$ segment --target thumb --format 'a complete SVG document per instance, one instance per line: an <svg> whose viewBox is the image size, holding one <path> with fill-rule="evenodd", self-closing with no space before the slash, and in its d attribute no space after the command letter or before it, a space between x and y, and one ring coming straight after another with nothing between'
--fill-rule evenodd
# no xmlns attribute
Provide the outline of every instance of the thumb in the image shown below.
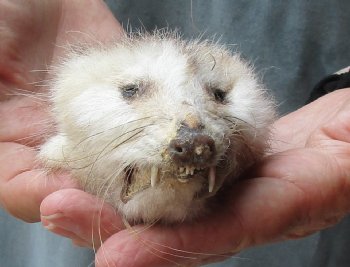
<svg viewBox="0 0 350 267"><path fill-rule="evenodd" d="M77 189L64 189L53 193L45 198L42 203L40 208L41 214L41 220L44 226L49 230L57 234L73 239L73 241L82 245L96 248L111 235L119 231L124 228L122 220L116 213L114 208L96 197Z"/></svg>

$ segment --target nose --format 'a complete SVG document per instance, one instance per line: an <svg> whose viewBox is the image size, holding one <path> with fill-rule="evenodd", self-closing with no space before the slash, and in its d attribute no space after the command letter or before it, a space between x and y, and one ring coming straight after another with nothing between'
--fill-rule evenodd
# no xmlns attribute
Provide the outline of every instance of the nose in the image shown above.
<svg viewBox="0 0 350 267"><path fill-rule="evenodd" d="M183 125L178 132L176 137L170 141L168 149L171 159L178 165L183 166L187 166L191 165L201 167L206 167L211 163L214 158L216 153L215 144L214 140L209 135L205 134L200 130L187 127Z"/></svg>

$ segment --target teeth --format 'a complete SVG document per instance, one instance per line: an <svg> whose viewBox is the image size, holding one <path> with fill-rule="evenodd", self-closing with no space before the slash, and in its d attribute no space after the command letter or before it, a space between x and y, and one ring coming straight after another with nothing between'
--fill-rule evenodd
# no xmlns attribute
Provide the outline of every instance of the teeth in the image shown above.
<svg viewBox="0 0 350 267"><path fill-rule="evenodd" d="M213 190L215 185L216 173L215 167L210 167L208 179L209 188L209 192L210 194Z"/></svg>
<svg viewBox="0 0 350 267"><path fill-rule="evenodd" d="M190 170L190 174L193 175L195 170L195 167L191 167Z"/></svg>
<svg viewBox="0 0 350 267"><path fill-rule="evenodd" d="M178 174L182 177L186 177L188 176L184 173L183 173Z"/></svg>
<svg viewBox="0 0 350 267"><path fill-rule="evenodd" d="M190 181L188 179L178 178L177 179L178 181L182 183L187 183Z"/></svg>
<svg viewBox="0 0 350 267"><path fill-rule="evenodd" d="M152 166L151 171L151 185L153 188L156 184L157 186L158 180L158 167L154 166Z"/></svg>
<svg viewBox="0 0 350 267"><path fill-rule="evenodd" d="M185 166L185 171L186 175L193 175L196 168L193 166Z"/></svg>
<svg viewBox="0 0 350 267"><path fill-rule="evenodd" d="M205 169L202 167L198 167L192 166L186 165L188 166L179 167L178 169L180 176L194 175L194 174L196 170L199 171Z"/></svg>

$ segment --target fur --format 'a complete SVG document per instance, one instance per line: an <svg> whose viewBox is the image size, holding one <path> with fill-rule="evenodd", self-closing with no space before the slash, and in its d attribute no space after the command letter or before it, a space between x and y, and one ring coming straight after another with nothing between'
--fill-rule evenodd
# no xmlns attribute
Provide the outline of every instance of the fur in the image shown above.
<svg viewBox="0 0 350 267"><path fill-rule="evenodd" d="M232 53L224 47L213 42L196 40L184 41L175 33L158 31L152 34L143 33L124 36L121 40L107 46L84 47L72 52L69 57L55 68L55 77L51 85L51 110L57 124L57 132L41 147L40 158L49 169L63 169L71 171L74 177L80 181L85 190L101 197L110 203L130 222L153 222L159 220L170 223L194 219L207 211L209 202L221 187L231 184L243 170L261 158L268 144L269 128L275 116L273 101L255 75L252 67L241 59L239 53ZM215 142L216 153L213 167L216 171L216 180L213 192L202 197L197 197L208 190L207 180L208 170L202 171L186 183L179 182L175 175L177 168L190 166L177 166L169 157L167 150L169 143L176 135L182 122L189 119L203 126L201 131L212 138ZM128 190L136 190L126 202L122 197L128 175L134 180ZM157 172L158 183L154 186L149 186L152 169ZM221 102L214 98L217 89L226 98ZM129 86L137 86L137 93L131 97L127 95L134 89Z"/></svg>

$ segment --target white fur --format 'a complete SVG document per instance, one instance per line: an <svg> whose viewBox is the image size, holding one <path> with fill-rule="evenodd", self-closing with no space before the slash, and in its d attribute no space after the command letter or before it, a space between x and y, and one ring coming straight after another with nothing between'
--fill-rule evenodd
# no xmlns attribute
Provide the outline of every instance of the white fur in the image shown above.
<svg viewBox="0 0 350 267"><path fill-rule="evenodd" d="M201 190L206 178L194 179L185 184L179 183L169 172L173 164L166 155L167 148L171 139L175 137L180 123L190 114L205 126L203 132L214 139L217 152L216 161L226 159L228 166L217 172L217 183L213 194L224 184L229 184L235 177L226 177L230 172L237 175L245 168L260 158L264 151L268 134L268 128L274 117L273 103L255 77L251 67L242 61L238 54L232 54L224 48L209 42L183 41L171 34L156 34L126 37L120 41L107 47L90 47L86 51L72 54L70 58L57 67L56 77L52 86L52 111L57 121L57 135L48 140L42 147L40 157L49 168L62 168L71 170L74 176L81 181L86 190L102 197L115 206L128 220L149 222L160 219L167 222L171 222L194 218L206 210L206 199L197 199L193 196ZM156 187L149 187L133 196L126 204L121 201L120 196L125 177L125 169L132 167L142 170L141 178L150 175L151 166L159 166L161 182ZM141 81L146 83L143 93L131 100L123 98L121 91L124 85ZM223 104L215 102L210 87L220 88L228 91L227 102ZM231 115L232 124L225 118Z"/></svg>

